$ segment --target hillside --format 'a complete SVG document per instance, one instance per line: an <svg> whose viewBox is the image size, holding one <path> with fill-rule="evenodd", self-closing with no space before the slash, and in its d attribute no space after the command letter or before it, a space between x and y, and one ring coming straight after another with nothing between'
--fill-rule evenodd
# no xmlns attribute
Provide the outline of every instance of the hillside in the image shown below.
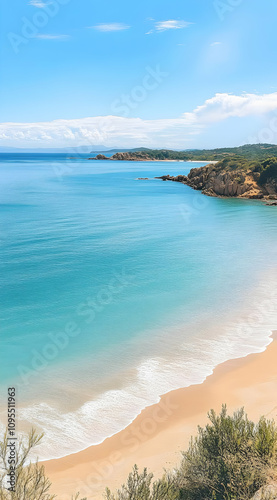
<svg viewBox="0 0 277 500"><path fill-rule="evenodd" d="M263 160L269 157L277 157L277 145L267 144L254 144L252 145L245 145L233 148L223 148L207 150L193 150L177 151L164 149L156 150L144 148L140 148L129 150L115 150L107 151L107 153L115 152L116 154L111 157L112 160L139 161L164 160L203 161L216 161L231 157L244 158L250 160ZM106 159L97 157L89 159Z"/></svg>
<svg viewBox="0 0 277 500"><path fill-rule="evenodd" d="M270 156L277 156L277 145L267 144L256 144L252 145L245 145L233 148L222 148L207 150L208 149L198 150L175 151L167 150L147 150L146 152L152 159L165 159L194 160L202 161L219 160L232 157L237 157L246 158L249 160L257 160L265 159Z"/></svg>

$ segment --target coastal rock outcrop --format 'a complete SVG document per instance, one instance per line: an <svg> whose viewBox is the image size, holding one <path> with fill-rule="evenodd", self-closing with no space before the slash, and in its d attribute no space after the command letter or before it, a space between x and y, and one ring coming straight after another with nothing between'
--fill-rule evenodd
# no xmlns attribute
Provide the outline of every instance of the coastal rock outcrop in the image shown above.
<svg viewBox="0 0 277 500"><path fill-rule="evenodd" d="M277 200L277 184L274 179L270 179L265 183L261 183L261 172L250 169L245 169L235 165L223 161L216 164L209 164L205 166L197 168L192 168L187 176L182 175L174 176L166 175L158 177L164 181L169 181L180 182L187 185L196 190L201 190L203 194L215 197L234 197L254 199ZM274 201L271 205L275 205Z"/></svg>
<svg viewBox="0 0 277 500"><path fill-rule="evenodd" d="M110 158L105 156L106 155L100 154L99 154L95 157L87 158L90 160L110 160Z"/></svg>
<svg viewBox="0 0 277 500"><path fill-rule="evenodd" d="M117 152L119 153L114 154L111 159L113 160L130 161L144 161L151 160L150 155L149 157L146 153L140 152L121 152L123 153Z"/></svg>
<svg viewBox="0 0 277 500"><path fill-rule="evenodd" d="M202 190L204 194L211 196L242 197L262 199L266 193L258 184L251 174L250 172L245 172L236 170L232 171L228 171L221 168L216 165L206 165L208 166L192 169L188 176L188 180L187 184L194 189Z"/></svg>

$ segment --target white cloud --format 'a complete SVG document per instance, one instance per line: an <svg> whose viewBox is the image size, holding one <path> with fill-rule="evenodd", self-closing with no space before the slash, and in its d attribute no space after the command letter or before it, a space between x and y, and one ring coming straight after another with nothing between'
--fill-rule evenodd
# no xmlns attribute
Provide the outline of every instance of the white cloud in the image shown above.
<svg viewBox="0 0 277 500"><path fill-rule="evenodd" d="M70 36L69 35L59 34L37 34L32 38L35 38L45 40L66 40L70 38Z"/></svg>
<svg viewBox="0 0 277 500"><path fill-rule="evenodd" d="M102 116L71 120L57 120L50 122L26 123L6 123L0 124L0 145L23 147L52 147L77 146L85 144L117 144L121 147L125 146L140 145L147 145L151 147L157 144L165 147L174 146L178 147L180 143L180 136L182 136L182 143L185 143L186 139L185 134L189 137L191 133L194 133L196 127L191 131L187 128L183 118L168 120L143 120L139 118L124 118L116 116Z"/></svg>
<svg viewBox="0 0 277 500"><path fill-rule="evenodd" d="M38 8L44 8L48 5L49 5L48 1L47 3L41 0L30 0L28 4Z"/></svg>
<svg viewBox="0 0 277 500"><path fill-rule="evenodd" d="M102 23L104 24L100 24L90 27L93 29L103 32L110 32L126 30L130 28L130 26L123 23L108 23L106 24Z"/></svg>
<svg viewBox="0 0 277 500"><path fill-rule="evenodd" d="M191 23L181 20L168 20L166 21L162 21L156 22L154 28L152 29L147 33L145 34L150 34L156 31L157 32L161 32L174 29L174 30L187 28Z"/></svg>
<svg viewBox="0 0 277 500"><path fill-rule="evenodd" d="M212 43L211 42L210 46L215 46L220 45L223 43L218 41L217 41Z"/></svg>
<svg viewBox="0 0 277 500"><path fill-rule="evenodd" d="M277 109L277 92L261 95L253 94L233 95L225 93L216 95L199 106L191 112L184 113L181 117L170 119L144 120L139 118L127 118L116 116L92 117L70 120L61 119L48 122L26 123L0 123L0 145L6 146L31 147L50 147L77 146L81 144L118 144L120 147L138 145L166 147L179 147L201 132L210 125L234 117L240 119L245 117L258 116L263 117L267 114Z"/></svg>
<svg viewBox="0 0 277 500"><path fill-rule="evenodd" d="M224 93L218 93L210 99L206 100L204 104L199 106L191 113L184 113L184 118L192 123L199 123L203 124L221 121L231 117L240 117L263 115L277 109L277 92L274 93L261 95L245 93L241 95L235 95Z"/></svg>

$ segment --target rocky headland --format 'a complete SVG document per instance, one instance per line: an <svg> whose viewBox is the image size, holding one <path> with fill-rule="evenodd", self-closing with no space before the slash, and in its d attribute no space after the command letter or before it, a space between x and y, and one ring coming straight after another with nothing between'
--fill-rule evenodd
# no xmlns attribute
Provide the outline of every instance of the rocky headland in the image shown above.
<svg viewBox="0 0 277 500"><path fill-rule="evenodd" d="M215 164L192 169L187 176L183 175L172 176L166 175L159 177L161 180L168 181L180 182L187 185L196 190L201 190L203 194L216 197L232 197L269 200L277 200L277 160L273 158L262 163L250 164L244 161L236 160L224 160ZM276 205L277 203L273 201L269 204Z"/></svg>
<svg viewBox="0 0 277 500"><path fill-rule="evenodd" d="M90 160L101 160L122 161L153 161L153 158L148 155L149 154L142 152L139 151L135 152L118 152L110 157L108 157L102 154L98 154L96 157L88 158Z"/></svg>

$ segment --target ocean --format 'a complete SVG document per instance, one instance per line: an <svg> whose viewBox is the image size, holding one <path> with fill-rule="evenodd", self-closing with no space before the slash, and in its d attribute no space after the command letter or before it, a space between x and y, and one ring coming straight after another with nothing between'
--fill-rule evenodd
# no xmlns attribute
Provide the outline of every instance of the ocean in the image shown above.
<svg viewBox="0 0 277 500"><path fill-rule="evenodd" d="M263 350L270 342L271 329L277 328L276 294L277 274L277 209L257 200L210 198L182 184L162 181L154 177L166 174L187 174L191 168L206 163L162 162L87 161L88 154L70 158L64 154L0 154L1 184L1 313L0 414L2 431L7 423L7 388L14 386L17 392L17 431L24 434L32 426L45 433L43 441L36 451L40 460L64 456L100 442L127 426L145 407L158 401L160 395L174 389L200 383L223 361ZM150 180L136 180L147 176Z"/></svg>

